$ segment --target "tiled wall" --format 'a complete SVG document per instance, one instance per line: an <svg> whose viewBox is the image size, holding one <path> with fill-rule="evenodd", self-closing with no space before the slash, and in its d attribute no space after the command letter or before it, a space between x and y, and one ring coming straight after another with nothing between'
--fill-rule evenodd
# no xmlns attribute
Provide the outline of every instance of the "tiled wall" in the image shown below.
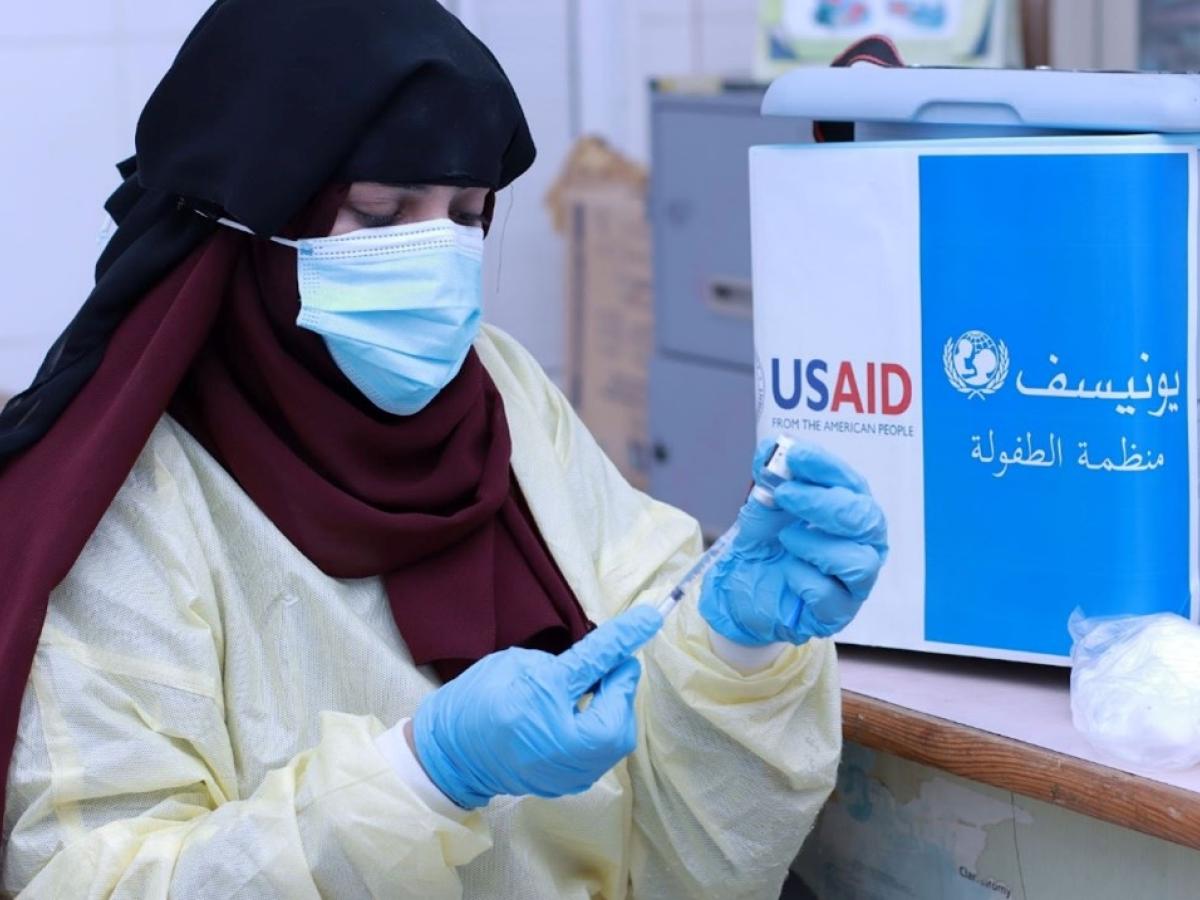
<svg viewBox="0 0 1200 900"><path fill-rule="evenodd" d="M461 0L449 3L496 53L516 86L540 149L537 164L499 201L497 231L490 247L487 318L524 341L553 376L559 374L564 363L564 308L565 248L551 228L542 202L579 130L598 129L631 155L643 160L649 158L647 84L651 77L706 74L745 74L753 66L758 0L570 0L577 4L573 15L566 0ZM604 71L619 85L606 85L599 101L608 107L600 112L581 108L591 95L576 89L584 61L570 58L574 46L582 52L615 52L617 60ZM601 48L572 30L599 27L607 31L609 46Z"/></svg>
<svg viewBox="0 0 1200 900"><path fill-rule="evenodd" d="M485 319L519 338L553 377L561 375L565 361L564 321L565 253L562 240L555 234L543 200L556 178L573 140L573 95L569 87L571 18L566 0L463 0L456 11L495 54L515 86L539 151L534 167L498 197L496 220L487 244L485 278Z"/></svg>
<svg viewBox="0 0 1200 900"><path fill-rule="evenodd" d="M759 0L624 0L629 52L626 61L627 116L618 140L622 147L641 159L648 158L648 111L646 85L649 79L657 77L716 75L746 77L752 72L756 47Z"/></svg>
<svg viewBox="0 0 1200 900"><path fill-rule="evenodd" d="M104 200L119 182L113 164L131 154L137 113L194 21L209 3L205 0L48 0L42 4L9 3L0 19L0 173L0 274L0 395L24 387L45 350L90 290Z"/></svg>

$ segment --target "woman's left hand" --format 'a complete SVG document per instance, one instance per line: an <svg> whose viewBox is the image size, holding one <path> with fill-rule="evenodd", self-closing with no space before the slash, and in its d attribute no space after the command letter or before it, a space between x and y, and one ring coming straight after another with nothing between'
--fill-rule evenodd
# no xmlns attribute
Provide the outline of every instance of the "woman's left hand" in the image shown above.
<svg viewBox="0 0 1200 900"><path fill-rule="evenodd" d="M777 509L770 509L751 498L739 513L740 532L731 549L704 579L699 609L710 626L722 636L738 644L756 647L778 642L802 644L813 637L831 637L850 623L871 591L888 553L886 518L871 494L866 481L839 459L813 444L797 444L786 457L792 480L779 485L774 492ZM754 470L757 480L773 444L765 441L756 455Z"/></svg>

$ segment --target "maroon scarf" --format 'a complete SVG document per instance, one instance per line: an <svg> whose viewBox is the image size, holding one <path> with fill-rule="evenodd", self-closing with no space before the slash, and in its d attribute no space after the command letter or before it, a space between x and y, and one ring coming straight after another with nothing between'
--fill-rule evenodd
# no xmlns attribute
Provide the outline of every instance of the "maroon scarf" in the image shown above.
<svg viewBox="0 0 1200 900"><path fill-rule="evenodd" d="M294 325L298 310L295 251L222 228L135 306L114 334L100 368L40 442L0 471L0 574L5 585L0 609L0 758L7 767L17 730L20 705L52 589L66 576L113 499L164 411L169 410L209 450L288 539L323 571L337 578L383 577L398 628L418 664L432 664L444 680L491 652L519 644L558 653L587 632L591 626L546 548L510 471L511 440L500 395L473 351L459 375L421 414L392 417L371 406L336 369L320 338ZM291 236L327 234L346 191L329 189L288 229Z"/></svg>

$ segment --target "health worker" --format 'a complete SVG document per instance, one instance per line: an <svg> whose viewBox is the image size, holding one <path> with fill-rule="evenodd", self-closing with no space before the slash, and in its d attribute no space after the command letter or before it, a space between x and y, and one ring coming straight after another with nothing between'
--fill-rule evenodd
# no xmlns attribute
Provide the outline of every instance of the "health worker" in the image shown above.
<svg viewBox="0 0 1200 900"><path fill-rule="evenodd" d="M625 483L541 369L511 337L481 324L481 257L496 195L534 162L534 145L514 91L492 54L435 0L217 0L192 33L143 112L123 183L106 204L118 227L99 258L94 289L25 392L0 415L0 753L6 766L2 888L29 898L743 898L773 898L836 777L841 723L834 649L826 639L851 619L871 588L886 551L885 522L861 478L815 447L798 447L787 460L795 481L777 490L778 509L747 505L739 546L666 624L652 607L703 549L696 522Z"/></svg>

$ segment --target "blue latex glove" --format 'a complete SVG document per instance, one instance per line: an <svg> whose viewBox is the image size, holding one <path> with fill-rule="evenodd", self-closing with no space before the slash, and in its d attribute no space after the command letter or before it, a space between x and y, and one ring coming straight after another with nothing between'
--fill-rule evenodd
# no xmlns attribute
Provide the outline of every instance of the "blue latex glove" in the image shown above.
<svg viewBox="0 0 1200 900"><path fill-rule="evenodd" d="M740 532L729 552L710 571L701 590L700 611L712 628L727 639L750 647L779 642L802 644L812 637L831 637L851 622L873 587L888 551L886 519L871 495L866 481L833 455L812 444L797 444L788 455L788 466L794 480L779 485L774 494L778 509L771 510L751 498L739 513ZM758 480L773 443L763 442L756 456L754 474Z"/></svg>
<svg viewBox="0 0 1200 900"><path fill-rule="evenodd" d="M555 797L583 792L635 748L637 735L634 700L642 667L633 654L660 630L663 619L653 607L637 607L605 623L560 656L515 647L487 656L422 701L413 720L415 753L432 781L460 807L475 809L499 794ZM599 682L589 705L581 712L577 702Z"/></svg>

